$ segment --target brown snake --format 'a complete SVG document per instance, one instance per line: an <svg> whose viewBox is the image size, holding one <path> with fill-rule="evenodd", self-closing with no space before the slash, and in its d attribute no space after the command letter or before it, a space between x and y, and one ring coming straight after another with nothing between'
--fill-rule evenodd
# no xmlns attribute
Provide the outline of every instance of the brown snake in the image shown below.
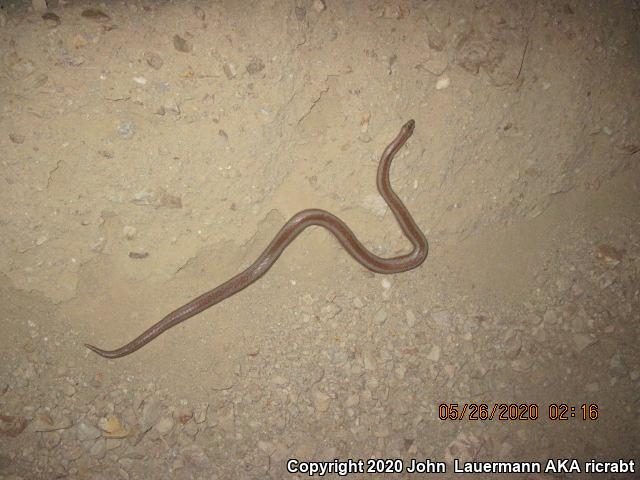
<svg viewBox="0 0 640 480"><path fill-rule="evenodd" d="M387 274L397 273L416 268L424 262L428 252L428 242L405 206L392 189L389 178L390 165L394 156L413 133L415 125L414 120L409 120L402 128L400 132L384 151L378 167L377 178L377 188L396 218L402 230L413 245L411 253L392 258L382 258L368 251L344 222L333 214L319 209L308 209L297 213L284 225L268 246L253 264L237 275L211 290L194 299L170 313L129 343L115 350L104 350L88 344L84 346L106 358L117 358L131 354L169 329L246 288L265 274L272 266L290 243L307 227L315 225L323 227L330 231L344 248L355 260L368 269L378 273Z"/></svg>

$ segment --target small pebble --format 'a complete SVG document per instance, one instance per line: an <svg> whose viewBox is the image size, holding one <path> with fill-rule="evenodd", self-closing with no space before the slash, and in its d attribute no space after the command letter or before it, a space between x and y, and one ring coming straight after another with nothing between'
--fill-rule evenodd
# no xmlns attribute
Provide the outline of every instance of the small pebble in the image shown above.
<svg viewBox="0 0 640 480"><path fill-rule="evenodd" d="M314 0L313 3L313 7L315 11L319 13L325 10L326 9L326 5L324 1L325 0Z"/></svg>
<svg viewBox="0 0 640 480"><path fill-rule="evenodd" d="M441 352L441 347L436 345L431 348L431 350L427 356L427 360L428 359L434 362L438 362L440 358Z"/></svg>
<svg viewBox="0 0 640 480"><path fill-rule="evenodd" d="M374 321L378 324L382 324L386 321L388 316L387 312L383 309L381 309L375 314Z"/></svg>
<svg viewBox="0 0 640 480"><path fill-rule="evenodd" d="M450 78L447 76L443 76L437 80L435 88L437 89L435 90L442 90L448 88L450 85Z"/></svg>
<svg viewBox="0 0 640 480"><path fill-rule="evenodd" d="M381 282L382 287L387 290L391 288L391 283L388 279L384 278Z"/></svg>
<svg viewBox="0 0 640 480"><path fill-rule="evenodd" d="M135 236L137 231L135 227L129 226L124 226L123 229L123 236L128 240L132 240Z"/></svg>
<svg viewBox="0 0 640 480"><path fill-rule="evenodd" d="M148 51L144 53L144 58L147 64L153 68L153 69L158 70L163 66L163 60L160 56L160 55L154 52L152 52Z"/></svg>
<svg viewBox="0 0 640 480"><path fill-rule="evenodd" d="M125 121L125 122L120 123L117 128L117 131L119 135L123 138L130 138L134 135L135 131L135 127L133 123L129 121Z"/></svg>
<svg viewBox="0 0 640 480"><path fill-rule="evenodd" d="M237 71L235 67L232 63L225 63L223 66L223 70L225 74L228 79L232 79L236 77L237 73Z"/></svg>
<svg viewBox="0 0 640 480"><path fill-rule="evenodd" d="M188 53L192 51L192 45L190 42L179 35L175 34L173 37L173 44L175 49L180 52L184 53Z"/></svg>
<svg viewBox="0 0 640 480"><path fill-rule="evenodd" d="M95 426L82 422L75 427L77 439L81 441L93 440L99 438L101 435L101 431Z"/></svg>
<svg viewBox="0 0 640 480"><path fill-rule="evenodd" d="M166 416L159 419L154 428L163 436L169 434L173 430L174 426L174 421L170 416Z"/></svg>

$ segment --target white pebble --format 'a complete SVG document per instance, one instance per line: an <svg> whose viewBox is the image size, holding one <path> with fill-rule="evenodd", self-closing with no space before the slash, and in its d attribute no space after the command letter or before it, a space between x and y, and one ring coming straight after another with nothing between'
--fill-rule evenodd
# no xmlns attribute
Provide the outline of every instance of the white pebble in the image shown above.
<svg viewBox="0 0 640 480"><path fill-rule="evenodd" d="M439 78L436 83L436 90L441 90L445 89L450 86L450 79L448 76L444 76L440 78Z"/></svg>
<svg viewBox="0 0 640 480"><path fill-rule="evenodd" d="M385 278L381 282L383 288L386 289L390 289L391 287L391 282Z"/></svg>

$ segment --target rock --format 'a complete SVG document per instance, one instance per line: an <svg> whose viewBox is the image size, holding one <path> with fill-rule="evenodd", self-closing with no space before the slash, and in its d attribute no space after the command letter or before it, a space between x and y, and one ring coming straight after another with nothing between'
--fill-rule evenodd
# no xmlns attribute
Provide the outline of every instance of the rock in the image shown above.
<svg viewBox="0 0 640 480"><path fill-rule="evenodd" d="M101 23L110 22L110 16L105 13L101 10L96 8L89 8L84 10L81 14L82 17Z"/></svg>
<svg viewBox="0 0 640 480"><path fill-rule="evenodd" d="M387 290L391 288L391 283L388 279L384 278L381 282L382 287Z"/></svg>
<svg viewBox="0 0 640 480"><path fill-rule="evenodd" d="M438 362L440 358L441 353L441 349L439 345L434 345L427 356L427 360L428 359L434 362Z"/></svg>
<svg viewBox="0 0 640 480"><path fill-rule="evenodd" d="M89 451L89 455L97 459L101 459L105 457L106 453L106 440L103 438L98 438L93 444Z"/></svg>
<svg viewBox="0 0 640 480"><path fill-rule="evenodd" d="M161 404L159 399L154 396L152 399L146 400L142 412L141 423L145 431L150 429L159 419L161 414Z"/></svg>
<svg viewBox="0 0 640 480"><path fill-rule="evenodd" d="M88 424L84 422L80 422L75 428L76 434L76 438L81 441L95 440L101 436L101 431L96 427L92 425Z"/></svg>
<svg viewBox="0 0 640 480"><path fill-rule="evenodd" d="M81 445L76 444L68 445L65 440L65 444L63 444L62 456L65 460L69 461L73 461L78 459L83 455L84 451Z"/></svg>
<svg viewBox="0 0 640 480"><path fill-rule="evenodd" d="M6 435L11 437L15 437L22 433L28 424L28 420L22 416L14 416L0 415L0 434Z"/></svg>
<svg viewBox="0 0 640 480"><path fill-rule="evenodd" d="M177 421L183 425L187 424L193 417L193 411L190 407L186 406L180 406L174 410L173 414L173 418Z"/></svg>
<svg viewBox="0 0 640 480"><path fill-rule="evenodd" d="M385 4L382 10L382 14L381 14L383 18L396 19L401 19L405 17L409 14L409 10L399 2L395 2L393 3L389 3Z"/></svg>
<svg viewBox="0 0 640 480"><path fill-rule="evenodd" d="M285 377L278 375L277 375L273 377L272 381L274 384L283 387L281 386L285 386L289 383L288 381Z"/></svg>
<svg viewBox="0 0 640 480"><path fill-rule="evenodd" d="M9 133L9 138L13 144L23 144L25 140L25 136L20 134L13 133Z"/></svg>
<svg viewBox="0 0 640 480"><path fill-rule="evenodd" d="M194 411L194 420L196 424L200 424L205 422L207 418L207 414L209 405L208 403L203 403L198 406Z"/></svg>
<svg viewBox="0 0 640 480"><path fill-rule="evenodd" d="M174 426L174 422L172 418L168 416L164 416L158 420L159 421L155 424L155 428L162 436L167 435L173 430Z"/></svg>
<svg viewBox="0 0 640 480"><path fill-rule="evenodd" d="M314 0L312 5L314 10L319 13L325 10L326 9L326 5L324 1L325 0Z"/></svg>
<svg viewBox="0 0 640 480"><path fill-rule="evenodd" d="M184 53L188 53L192 51L192 43L187 40L176 34L173 37L173 44L175 49L180 52Z"/></svg>
<svg viewBox="0 0 640 480"><path fill-rule="evenodd" d="M135 125L130 121L124 121L126 122L122 122L118 125L117 130L118 134L123 138L130 138L134 135L135 131Z"/></svg>
<svg viewBox="0 0 640 480"><path fill-rule="evenodd" d="M362 301L359 297L354 297L352 301L353 304L356 309L360 309L363 308L364 305Z"/></svg>
<svg viewBox="0 0 640 480"><path fill-rule="evenodd" d="M237 71L235 66L231 63L225 63L223 66L223 70L225 74L228 79L232 79L236 77L237 75Z"/></svg>
<svg viewBox="0 0 640 480"><path fill-rule="evenodd" d="M85 36L81 34L77 34L73 36L71 40L71 44L75 49L79 49L84 47L88 45L90 43L89 42Z"/></svg>
<svg viewBox="0 0 640 480"><path fill-rule="evenodd" d="M407 325L410 329L411 328L415 325L416 321L416 317L412 310L406 310L405 314L406 318Z"/></svg>
<svg viewBox="0 0 640 480"><path fill-rule="evenodd" d="M592 335L580 333L576 333L572 335L572 340L574 344L576 352L580 352L596 342L596 339Z"/></svg>
<svg viewBox="0 0 640 480"><path fill-rule="evenodd" d="M199 445L194 444L183 449L182 452L182 456L183 460L186 465L190 465L196 467L201 467L205 465L209 462L209 458L204 451Z"/></svg>
<svg viewBox="0 0 640 480"><path fill-rule="evenodd" d="M441 310L443 311L433 312L431 316L434 322L441 326L448 326L450 322L450 312L446 310Z"/></svg>
<svg viewBox="0 0 640 480"><path fill-rule="evenodd" d="M442 75L448 66L448 58L445 53L439 52L435 52L424 64L424 68L430 73L434 75L438 76Z"/></svg>
<svg viewBox="0 0 640 480"><path fill-rule="evenodd" d="M181 114L181 110L179 106L175 100L173 99L168 99L163 105L161 108L162 112L168 113L172 115L178 116Z"/></svg>
<svg viewBox="0 0 640 480"><path fill-rule="evenodd" d="M313 398L314 408L319 412L326 412L329 407L331 399L329 396L322 392L316 391Z"/></svg>
<svg viewBox="0 0 640 480"><path fill-rule="evenodd" d="M610 245L606 244L600 244L596 247L595 252L596 258L600 259L609 264L614 266L620 263L625 253L625 250L620 250L615 248Z"/></svg>
<svg viewBox="0 0 640 480"><path fill-rule="evenodd" d="M132 240L135 236L137 231L135 227L129 226L124 226L123 229L123 236L128 240Z"/></svg>
<svg viewBox="0 0 640 480"><path fill-rule="evenodd" d="M31 2L32 8L33 8L35 12L42 12L46 11L48 7L47 4L46 0L32 0Z"/></svg>
<svg viewBox="0 0 640 480"><path fill-rule="evenodd" d="M381 309L375 314L374 319L374 321L378 324L382 324L386 321L388 316L387 312L383 309Z"/></svg>
<svg viewBox="0 0 640 480"><path fill-rule="evenodd" d="M72 397L76 392L76 390L74 386L68 383L65 383L62 388L64 395L68 397Z"/></svg>
<svg viewBox="0 0 640 480"><path fill-rule="evenodd" d="M298 21L303 21L306 16L306 9L303 7L296 6L294 10L295 16Z"/></svg>
<svg viewBox="0 0 640 480"><path fill-rule="evenodd" d="M449 77L448 76L444 76L440 78L437 81L435 86L436 90L441 90L445 89L449 87L451 82Z"/></svg>
<svg viewBox="0 0 640 480"><path fill-rule="evenodd" d="M61 20L59 16L52 12L47 12L42 15L42 19L44 20L46 25L50 28L55 28L61 24Z"/></svg>
<svg viewBox="0 0 640 480"><path fill-rule="evenodd" d="M51 450L55 448L60 444L61 440L61 436L59 432L55 431L48 432L43 432L42 437L42 442L46 449Z"/></svg>
<svg viewBox="0 0 640 480"><path fill-rule="evenodd" d="M206 15L203 9L198 6L194 6L194 13L197 18L202 21L204 21L206 17Z"/></svg>
<svg viewBox="0 0 640 480"><path fill-rule="evenodd" d="M131 429L124 425L118 416L114 415L110 415L109 417L104 418L104 417L99 420L98 424L100 428L104 433L103 437L112 438L122 438L130 436L132 433Z"/></svg>
<svg viewBox="0 0 640 480"><path fill-rule="evenodd" d="M163 60L159 54L150 51L146 51L143 56L144 59L149 66L158 71L163 65Z"/></svg>
<svg viewBox="0 0 640 480"><path fill-rule="evenodd" d="M255 57L251 61L246 67L247 72L251 75L258 73L264 69L265 65L263 61L259 58Z"/></svg>
<svg viewBox="0 0 640 480"><path fill-rule="evenodd" d="M199 427L193 422L189 422L184 426L183 431L184 433L193 439L196 437L199 431Z"/></svg>

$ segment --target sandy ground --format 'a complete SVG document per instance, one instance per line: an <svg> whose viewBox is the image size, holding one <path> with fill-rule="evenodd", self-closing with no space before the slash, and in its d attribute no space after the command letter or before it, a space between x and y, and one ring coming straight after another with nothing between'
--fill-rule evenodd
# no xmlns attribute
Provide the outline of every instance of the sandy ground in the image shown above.
<svg viewBox="0 0 640 480"><path fill-rule="evenodd" d="M541 461L558 458L640 461L640 33L640 2L337 1L191 2L60 2L0 3L0 479L289 478L287 460L386 459L450 461ZM108 361L83 348L85 342L112 349L126 343L175 308L234 275L256 258L287 218L303 208L323 208L339 215L374 253L392 257L410 248L375 188L375 172L380 153L410 117L417 130L393 163L392 184L430 240L429 258L419 269L393 276L374 275L353 261L325 230L306 230L259 283L175 328L128 357ZM634 478L633 473L592 475L583 472L520 476L526 478ZM466 409L462 420L441 419L442 408L455 403ZM409 478L407 471L347 478ZM477 404L486 404L492 419L475 419Z"/></svg>

